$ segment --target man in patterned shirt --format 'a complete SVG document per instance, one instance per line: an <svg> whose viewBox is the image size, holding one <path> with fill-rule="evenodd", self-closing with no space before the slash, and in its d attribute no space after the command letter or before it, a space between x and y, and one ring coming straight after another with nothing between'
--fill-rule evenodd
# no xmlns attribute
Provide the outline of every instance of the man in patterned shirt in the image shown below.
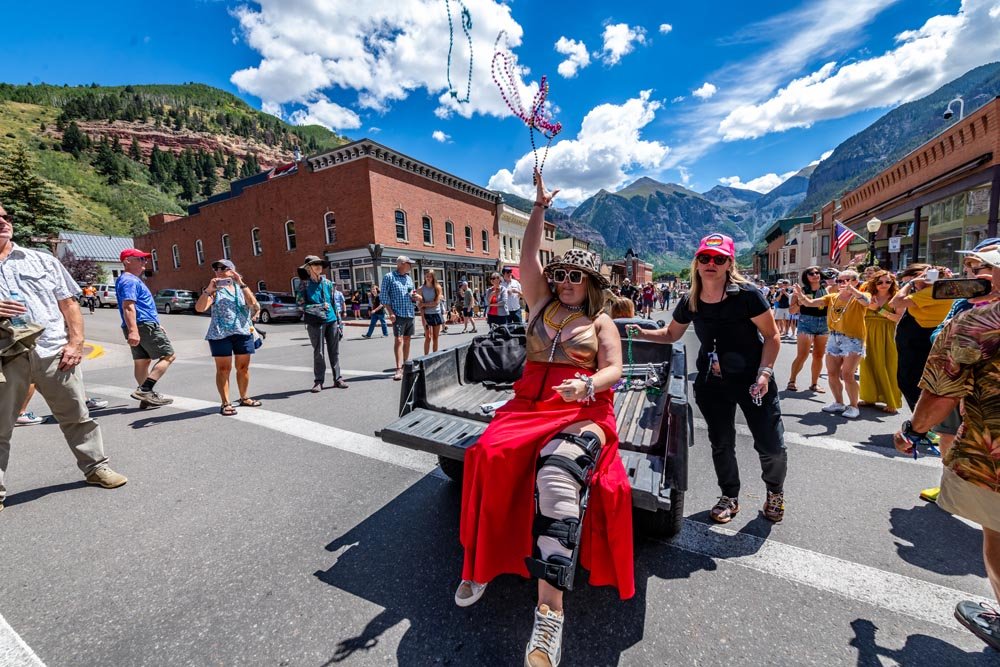
<svg viewBox="0 0 1000 667"><path fill-rule="evenodd" d="M396 368L393 380L398 381L402 380L402 367L409 357L410 340L414 333L415 305L413 301L414 282L409 274L412 266L412 260L403 254L396 259L396 269L386 274L383 278L380 288L382 302L386 309L390 323L393 327L395 364Z"/></svg>
<svg viewBox="0 0 1000 667"><path fill-rule="evenodd" d="M936 339L926 363L920 385L922 391L912 417L894 437L896 449L912 454L914 445L932 427L942 421L962 402L964 409L961 429L953 444L942 451L944 467L938 504L942 509L980 524L983 530L983 558L995 598L1000 599L1000 248L969 253L969 255L992 268L993 293L949 322ZM995 607L964 600L957 605L955 615L960 622L993 648L1000 650L1000 614Z"/></svg>

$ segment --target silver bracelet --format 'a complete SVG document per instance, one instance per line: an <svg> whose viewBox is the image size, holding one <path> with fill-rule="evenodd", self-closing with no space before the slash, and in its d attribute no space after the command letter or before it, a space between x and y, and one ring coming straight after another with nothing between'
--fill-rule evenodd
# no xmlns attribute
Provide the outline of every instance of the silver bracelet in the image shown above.
<svg viewBox="0 0 1000 667"><path fill-rule="evenodd" d="M767 366L763 366L758 369L758 375L765 374L771 377L774 375L773 367Z"/></svg>
<svg viewBox="0 0 1000 667"><path fill-rule="evenodd" d="M580 402L589 402L594 400L595 394L594 382L593 381L592 376L588 376L581 373L576 373L575 377L581 380L585 383L587 392L585 396L577 401Z"/></svg>

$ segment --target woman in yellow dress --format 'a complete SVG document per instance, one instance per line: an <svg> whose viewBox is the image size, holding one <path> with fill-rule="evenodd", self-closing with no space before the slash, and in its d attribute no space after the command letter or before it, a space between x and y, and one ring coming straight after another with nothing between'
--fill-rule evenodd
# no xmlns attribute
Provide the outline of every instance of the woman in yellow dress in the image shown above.
<svg viewBox="0 0 1000 667"><path fill-rule="evenodd" d="M862 291L872 295L865 314L866 336L866 354L860 365L860 405L873 406L878 403L884 404L883 411L894 415L902 404L902 395L897 380L898 356L895 340L895 327L902 314L892 309L889 304L899 287L892 274L886 271L879 271L862 287Z"/></svg>

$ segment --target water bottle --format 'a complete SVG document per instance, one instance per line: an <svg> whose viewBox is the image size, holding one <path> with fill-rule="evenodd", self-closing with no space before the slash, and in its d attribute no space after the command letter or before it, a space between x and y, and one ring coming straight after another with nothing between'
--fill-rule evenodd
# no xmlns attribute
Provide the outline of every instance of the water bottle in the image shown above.
<svg viewBox="0 0 1000 667"><path fill-rule="evenodd" d="M26 328L28 325L28 321L22 313L21 315L17 315L10 318L11 327L22 328ZM27 307L26 300L16 291L12 290L9 295L8 300L15 301Z"/></svg>

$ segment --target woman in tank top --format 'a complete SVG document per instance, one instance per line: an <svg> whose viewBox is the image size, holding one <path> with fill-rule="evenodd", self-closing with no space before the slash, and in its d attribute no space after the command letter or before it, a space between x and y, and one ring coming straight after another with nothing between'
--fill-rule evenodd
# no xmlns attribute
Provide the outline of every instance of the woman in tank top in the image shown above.
<svg viewBox="0 0 1000 667"><path fill-rule="evenodd" d="M828 336L826 306L803 306L793 293L790 304L790 308L798 311L799 316L797 338L797 352L792 364L786 391L797 391L796 380L811 352L812 356L809 392L826 393L819 383L819 378L822 371ZM826 294L820 267L810 266L805 269L801 275L802 292L810 298L820 298Z"/></svg>
<svg viewBox="0 0 1000 667"><path fill-rule="evenodd" d="M527 359L521 379L514 386L514 397L499 409L478 442L466 451L460 534L464 552L462 580L454 597L459 606L470 606L482 596L488 583L501 573L540 577L533 631L525 653L526 664L558 664L562 651L563 593L572 589L572 574L576 560L590 572L590 584L614 586L623 600L634 595L630 485L617 451L618 439L611 388L622 375L621 339L612 320L602 311L608 294L608 281L599 273L595 255L575 248L543 267L538 260L545 212L556 193L545 190L540 172L535 171L537 198L524 235L519 276L533 318L526 330ZM582 537L565 542L551 535L566 526L580 526L569 531ZM581 517L581 495L586 487L590 498L585 514ZM577 655L585 662L586 648L580 648Z"/></svg>
<svg viewBox="0 0 1000 667"><path fill-rule="evenodd" d="M424 281L419 289L420 309L425 332L424 341L424 355L438 351L438 343L443 321L441 305L443 297L442 287L437 282L436 275L433 270L427 270L424 277Z"/></svg>

